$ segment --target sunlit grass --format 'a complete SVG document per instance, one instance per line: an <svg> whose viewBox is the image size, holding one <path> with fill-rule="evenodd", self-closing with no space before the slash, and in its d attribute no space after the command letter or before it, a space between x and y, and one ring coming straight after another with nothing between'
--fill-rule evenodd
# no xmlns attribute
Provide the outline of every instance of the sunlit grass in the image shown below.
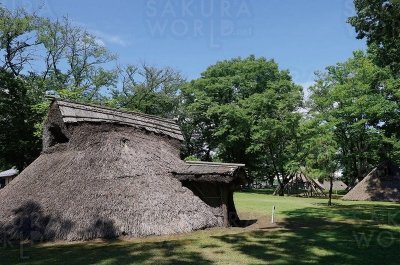
<svg viewBox="0 0 400 265"><path fill-rule="evenodd" d="M364 202L351 202L335 200L332 207L327 207L327 199L322 199L291 197L282 197L246 192L237 192L235 196L236 207L241 218L245 220L258 219L259 222L246 228L219 228L172 236L154 237L135 239L100 240L76 243L54 242L30 245L29 241L21 245L16 241L13 246L8 245L0 247L0 264L110 264L398 264L400 244L400 205L396 203ZM270 224L272 206L275 206L275 227Z"/></svg>

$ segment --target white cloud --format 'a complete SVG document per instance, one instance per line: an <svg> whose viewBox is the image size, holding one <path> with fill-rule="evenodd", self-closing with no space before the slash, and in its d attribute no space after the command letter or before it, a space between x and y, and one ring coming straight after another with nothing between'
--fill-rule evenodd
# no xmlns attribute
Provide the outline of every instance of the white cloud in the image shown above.
<svg viewBox="0 0 400 265"><path fill-rule="evenodd" d="M90 33L96 37L97 37L96 41L99 45L104 46L106 46L106 43L117 44L123 46L128 46L126 45L130 44L121 37L116 35L111 35L98 30L91 29L84 23L76 21L72 21L72 25L85 29Z"/></svg>
<svg viewBox="0 0 400 265"><path fill-rule="evenodd" d="M98 38L94 40L96 41L95 42L99 45L105 47L106 45L104 41Z"/></svg>
<svg viewBox="0 0 400 265"><path fill-rule="evenodd" d="M98 30L92 30L88 29L89 32L97 37L105 43L105 42L109 43L116 44L123 46L127 46L129 44L119 36L115 35L110 35Z"/></svg>

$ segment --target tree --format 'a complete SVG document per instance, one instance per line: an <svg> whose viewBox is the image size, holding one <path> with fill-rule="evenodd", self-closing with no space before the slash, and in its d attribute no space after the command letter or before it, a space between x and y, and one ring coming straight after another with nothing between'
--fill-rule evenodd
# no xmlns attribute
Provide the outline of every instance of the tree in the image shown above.
<svg viewBox="0 0 400 265"><path fill-rule="evenodd" d="M45 69L39 74L48 88L57 91L61 91L61 94L75 100L94 102L101 102L105 100L104 95L104 90L114 88L117 82L117 69L106 69L105 65L116 60L117 56L113 54L105 47L100 44L96 38L85 30L81 28L72 26L67 16L53 22L47 19L42 19L37 34L37 38L45 47L44 57Z"/></svg>
<svg viewBox="0 0 400 265"><path fill-rule="evenodd" d="M293 84L290 80L284 80L278 82L263 93L253 95L247 100L249 113L249 117L251 117L251 133L252 141L246 152L257 162L257 171L268 177L271 182L276 178L280 186L279 191L279 195L283 196L284 192L284 187L295 174L299 172L301 163L304 159L304 153L303 145L306 135L302 130L302 126L303 115L298 111L302 104L302 88Z"/></svg>
<svg viewBox="0 0 400 265"><path fill-rule="evenodd" d="M307 125L312 132L312 136L308 138L305 147L308 151L305 162L306 170L308 177L321 179L325 180L329 180L330 184L328 206L332 206L332 190L334 177L335 172L340 169L339 157L340 151L337 143L334 138L334 128L330 127L332 124L319 121L316 119L312 119Z"/></svg>
<svg viewBox="0 0 400 265"><path fill-rule="evenodd" d="M309 104L312 117L317 120L317 124L325 124L331 128L333 141L339 146L339 161L344 170L343 174L354 181L357 179L361 180L371 167L381 160L389 158L396 160L392 138L387 137L384 130L385 120L390 119L391 114L396 112L397 105L389 99L393 83L389 70L377 66L361 51L355 51L354 57L343 63L339 63L334 66L327 67L325 73L317 72L316 85L310 87L311 94Z"/></svg>
<svg viewBox="0 0 400 265"><path fill-rule="evenodd" d="M25 66L30 66L31 61L38 59L35 53L37 46L41 43L31 35L38 29L38 23L39 19L35 13L29 13L23 8L18 8L12 11L0 6L0 61L2 65L0 65L0 70L4 70L11 71L16 76L20 75Z"/></svg>
<svg viewBox="0 0 400 265"><path fill-rule="evenodd" d="M61 91L61 94L75 100L99 102L104 101L104 90L115 87L117 80L117 71L113 69L107 69L106 64L116 60L116 56L98 42L97 38L80 27L73 26L67 17L53 21L39 17L34 13L29 13L23 8L17 8L14 12L0 6L0 69L10 71L16 76L29 76L28 81L39 83L30 85L36 87L40 86L50 90Z"/></svg>
<svg viewBox="0 0 400 265"><path fill-rule="evenodd" d="M105 65L116 59L104 46L100 45L97 39L85 30L78 27L72 26L68 18L52 21L37 16L35 12L30 13L23 8L18 8L12 11L0 6L0 69L1 73L0 100L0 140L1 150L0 165L5 167L16 165L21 170L39 155L43 120L49 105L44 96L45 90L56 90L62 97L81 101L96 102L104 101L104 90L114 87L117 81L117 73L115 69L108 70Z"/></svg>
<svg viewBox="0 0 400 265"><path fill-rule="evenodd" d="M180 104L180 98L179 94L182 86L186 81L181 75L179 71L169 67L159 68L153 65L142 62L139 66L129 65L119 68L122 87L111 90L111 100L107 102L110 106L144 113L169 118L175 118L177 114L177 110Z"/></svg>
<svg viewBox="0 0 400 265"><path fill-rule="evenodd" d="M15 77L13 73L2 70L0 72L0 168L8 168L15 165L21 171L34 160L40 154L41 146L41 139L35 133L35 124L41 121L41 117L33 108L34 103L28 95L28 90L21 78Z"/></svg>
<svg viewBox="0 0 400 265"><path fill-rule="evenodd" d="M400 1L396 0L354 0L355 9L358 15L348 18L348 22L354 27L357 33L357 38L360 39L366 38L367 44L370 49L370 53L376 54L375 61L376 64L381 67L389 67L394 75L399 76L400 72L400 54L399 50L400 44Z"/></svg>
<svg viewBox="0 0 400 265"><path fill-rule="evenodd" d="M355 29L357 33L357 38L361 39L365 38L367 42L369 58L379 67L389 69L394 78L391 87L386 88L386 92L389 100L399 105L400 101L400 91L398 88L400 85L400 54L399 50L400 44L400 1L396 0L383 0L379 1L373 0L354 0L355 9L357 14L349 18L348 21ZM400 126L398 121L400 120L400 112L398 108L396 111L391 112L391 116L386 116L384 123L385 134L389 137L400 138Z"/></svg>
<svg viewBox="0 0 400 265"><path fill-rule="evenodd" d="M286 182L287 170L291 154L287 151L296 145L292 136L297 135L298 123L301 118L300 114L295 112L301 106L302 98L302 88L293 83L288 71L280 71L277 64L272 60L267 60L262 57L257 59L252 55L244 59L238 58L215 63L202 73L200 78L189 83L182 89L183 112L179 120L186 142L183 152L185 156L195 155L205 161L210 161L216 157L224 162L245 163L250 175L255 178L262 178L268 174L273 177L279 176L284 172ZM270 170L278 160L279 164L274 172ZM286 133L290 131L290 136ZM277 159L278 155L281 160Z"/></svg>

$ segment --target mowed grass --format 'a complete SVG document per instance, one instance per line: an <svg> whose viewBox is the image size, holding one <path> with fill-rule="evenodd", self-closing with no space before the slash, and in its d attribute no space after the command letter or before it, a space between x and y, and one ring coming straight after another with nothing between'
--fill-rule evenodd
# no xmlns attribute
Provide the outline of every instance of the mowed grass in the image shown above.
<svg viewBox="0 0 400 265"><path fill-rule="evenodd" d="M235 194L236 207L242 220L250 226L243 228L212 229L186 234L164 237L154 237L135 239L101 240L75 243L53 242L42 244L34 244L13 242L13 246L7 244L0 246L0 264L169 264L338 264L399 264L400 256L400 204L375 202L348 202L333 200L334 206L328 208L326 199L270 196L267 192L255 191L253 192L239 192ZM275 205L275 224L271 224L271 210Z"/></svg>

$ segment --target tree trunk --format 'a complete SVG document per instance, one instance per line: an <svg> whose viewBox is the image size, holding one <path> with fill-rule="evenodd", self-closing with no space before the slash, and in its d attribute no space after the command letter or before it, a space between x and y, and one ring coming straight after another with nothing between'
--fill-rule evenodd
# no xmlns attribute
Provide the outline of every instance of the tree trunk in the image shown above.
<svg viewBox="0 0 400 265"><path fill-rule="evenodd" d="M331 176L329 177L330 181L330 186L329 193L328 206L331 206L332 204L332 197L333 181L333 176Z"/></svg>
<svg viewBox="0 0 400 265"><path fill-rule="evenodd" d="M279 196L284 196L284 189L285 185L283 182L281 183L280 184Z"/></svg>

